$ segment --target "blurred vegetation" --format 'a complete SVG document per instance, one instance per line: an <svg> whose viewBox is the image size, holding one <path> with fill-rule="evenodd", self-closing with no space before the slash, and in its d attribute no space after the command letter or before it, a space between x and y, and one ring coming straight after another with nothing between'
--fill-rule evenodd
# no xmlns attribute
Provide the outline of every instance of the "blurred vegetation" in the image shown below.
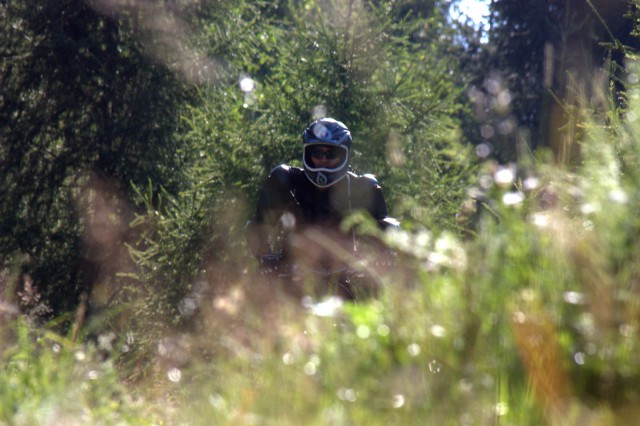
<svg viewBox="0 0 640 426"><path fill-rule="evenodd" d="M488 42L470 25L448 21L448 1L129 2L70 1L1 3L0 188L0 423L5 424L562 424L631 424L638 413L640 375L638 274L640 115L639 72L632 43L640 14L634 1L623 14L630 39L606 30L623 13L588 1L589 25L601 25L597 52L581 68L557 67L569 77L544 85L545 52L572 29L557 23L576 23L556 2L537 2L541 12L553 6L558 39L544 41L513 33L514 25L539 37L542 13L521 14L513 2L495 0ZM300 164L300 132L316 116L341 118L354 133L354 170L378 175L392 214L402 220L402 229L382 236L399 255L391 271L376 275L383 288L378 297L350 305L334 299L297 301L264 282L246 253L241 230L253 208L255 193L269 170L280 163ZM534 53L522 68L518 61L528 49Z"/></svg>
<svg viewBox="0 0 640 426"><path fill-rule="evenodd" d="M0 261L5 266L18 265L22 274L28 274L49 306L52 315L75 309L81 294L90 292L92 284L99 276L111 249L101 246L100 237L92 238L87 231L87 225L96 219L92 214L94 201L91 187L101 186L104 192L108 187L111 207L125 220L124 207L115 200L132 195L132 184L143 185L150 181L156 186L175 192L181 183L181 160L174 135L184 103L189 97L186 85L164 66L149 60L144 52L133 16L123 16L118 20L97 13L82 0L40 2L35 6L25 2L5 2L0 6L2 58L0 69L2 92L0 99L0 178L2 189L0 200Z"/></svg>

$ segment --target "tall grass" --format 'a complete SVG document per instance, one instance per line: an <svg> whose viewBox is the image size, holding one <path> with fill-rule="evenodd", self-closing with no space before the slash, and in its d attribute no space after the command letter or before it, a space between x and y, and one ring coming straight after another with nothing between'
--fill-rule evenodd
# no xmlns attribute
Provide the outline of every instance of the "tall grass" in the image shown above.
<svg viewBox="0 0 640 426"><path fill-rule="evenodd" d="M639 283L640 223L637 214L640 208L640 94L634 89L624 110L610 111L605 122L585 106L582 112L581 164L572 171L538 159L524 167L485 164L474 204L467 206L474 219L468 236L440 234L426 230L398 231L385 236L401 256L391 272L378 276L383 284L379 297L346 305L332 299L301 304L268 285L251 267L234 282L190 296L189 320L176 327L163 327L163 337L144 340L145 333L157 326L141 320L118 324L123 336L98 331L84 344L13 318L4 321L0 355L0 424L20 425L41 424L257 424L276 425L425 424L597 425L631 424L640 413L640 292Z"/></svg>
<svg viewBox="0 0 640 426"><path fill-rule="evenodd" d="M112 359L104 358L104 352L112 349L110 339L102 337L100 346L74 344L70 339L48 331L44 328L35 330L19 319L2 325L13 330L13 337L3 336L0 372L0 425L25 425L148 424L153 416L134 389L126 386L119 378Z"/></svg>

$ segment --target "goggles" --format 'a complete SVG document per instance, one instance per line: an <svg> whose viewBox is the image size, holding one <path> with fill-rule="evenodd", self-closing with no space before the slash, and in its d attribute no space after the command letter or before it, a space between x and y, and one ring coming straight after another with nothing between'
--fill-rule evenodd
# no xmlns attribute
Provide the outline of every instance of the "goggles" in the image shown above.
<svg viewBox="0 0 640 426"><path fill-rule="evenodd" d="M338 159L343 157L345 153L344 149L336 147L326 147L316 146L309 149L309 153L312 159L321 160L325 158L328 160L333 160Z"/></svg>

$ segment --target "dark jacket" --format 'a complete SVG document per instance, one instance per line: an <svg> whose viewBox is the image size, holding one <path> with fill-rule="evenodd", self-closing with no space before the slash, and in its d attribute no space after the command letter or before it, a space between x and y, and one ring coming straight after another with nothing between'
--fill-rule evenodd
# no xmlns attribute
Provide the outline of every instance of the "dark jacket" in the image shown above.
<svg viewBox="0 0 640 426"><path fill-rule="evenodd" d="M306 176L301 168L280 165L271 171L258 197L256 213L247 227L247 239L251 252L258 257L269 253L267 240L270 229L277 225L284 213L291 213L295 219L295 228L300 229L311 224L337 229L344 218L354 211L366 211L384 227L384 221L388 216L387 207L380 186L375 178L369 174L360 176L350 172L343 178L327 189L322 190L314 185Z"/></svg>

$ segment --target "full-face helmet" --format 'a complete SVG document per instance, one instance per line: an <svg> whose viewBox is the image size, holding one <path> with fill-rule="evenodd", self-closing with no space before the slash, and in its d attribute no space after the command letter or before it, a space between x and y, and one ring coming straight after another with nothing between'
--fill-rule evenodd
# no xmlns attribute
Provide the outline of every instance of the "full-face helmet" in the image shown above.
<svg viewBox="0 0 640 426"><path fill-rule="evenodd" d="M303 163L306 176L313 184L321 188L329 187L337 182L347 174L352 137L347 127L341 122L331 118L323 118L315 121L309 125L302 134L303 144Z"/></svg>

